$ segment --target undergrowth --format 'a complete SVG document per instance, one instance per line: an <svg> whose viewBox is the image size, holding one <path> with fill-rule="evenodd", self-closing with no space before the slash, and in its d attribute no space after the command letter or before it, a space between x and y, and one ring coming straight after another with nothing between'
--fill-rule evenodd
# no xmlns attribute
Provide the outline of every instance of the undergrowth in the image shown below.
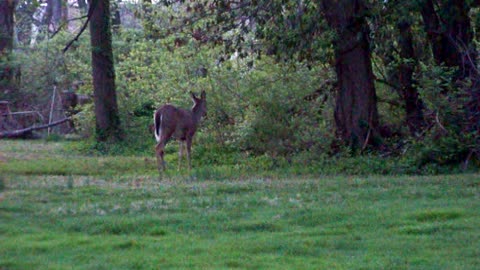
<svg viewBox="0 0 480 270"><path fill-rule="evenodd" d="M193 171L187 172L185 159L181 164L182 168L178 170L177 142L172 142L166 147L167 176L172 177L177 176L182 177L189 176L204 179L242 178L258 175L268 176L307 175L418 175L465 173L478 171L477 166L471 166L466 170L459 165L430 163L426 164L419 164L413 159L405 157L382 157L377 154L366 154L358 156L340 155L332 155L320 153L302 153L289 158L281 156L273 157L266 154L257 156L227 147L210 147L199 144L194 145L192 155ZM137 174L158 175L154 153L154 144L150 144L151 150L143 149L137 152L126 144L107 145L89 141L4 141L0 147L2 156L7 162L0 162L0 172L7 173L34 175L100 175Z"/></svg>

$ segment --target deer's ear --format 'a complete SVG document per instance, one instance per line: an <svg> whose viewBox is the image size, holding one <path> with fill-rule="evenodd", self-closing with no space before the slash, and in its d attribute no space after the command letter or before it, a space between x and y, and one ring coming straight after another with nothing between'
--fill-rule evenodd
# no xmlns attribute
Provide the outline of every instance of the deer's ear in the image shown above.
<svg viewBox="0 0 480 270"><path fill-rule="evenodd" d="M206 94L205 90L202 90L201 95L201 99L205 99L206 98Z"/></svg>
<svg viewBox="0 0 480 270"><path fill-rule="evenodd" d="M198 99L197 98L193 92L190 92L191 98L194 100Z"/></svg>

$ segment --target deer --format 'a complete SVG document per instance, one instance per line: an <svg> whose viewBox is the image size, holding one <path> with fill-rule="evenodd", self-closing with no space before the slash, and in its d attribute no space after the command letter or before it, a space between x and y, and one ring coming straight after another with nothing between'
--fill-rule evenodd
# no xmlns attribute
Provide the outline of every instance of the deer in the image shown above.
<svg viewBox="0 0 480 270"><path fill-rule="evenodd" d="M193 92L190 92L191 97L194 104L190 110L179 108L170 104L165 104L155 111L154 116L154 133L156 141L155 151L157 160L157 164L160 174L166 171L166 168L164 158L164 150L167 143L171 138L173 138L179 141L179 155L178 170L181 169L182 156L184 156L185 150L188 163L188 169L191 170L191 151L192 141L198 126L202 118L206 116L207 112L206 96L206 92L202 91L199 99Z"/></svg>

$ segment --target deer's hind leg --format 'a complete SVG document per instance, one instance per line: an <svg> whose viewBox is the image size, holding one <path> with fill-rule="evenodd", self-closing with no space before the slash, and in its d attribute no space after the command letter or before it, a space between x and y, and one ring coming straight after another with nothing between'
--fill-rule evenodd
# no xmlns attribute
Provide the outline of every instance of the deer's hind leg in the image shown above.
<svg viewBox="0 0 480 270"><path fill-rule="evenodd" d="M164 158L164 150L165 144L161 141L155 146L155 150L157 161L157 166L160 173L163 171L167 170L166 169Z"/></svg>

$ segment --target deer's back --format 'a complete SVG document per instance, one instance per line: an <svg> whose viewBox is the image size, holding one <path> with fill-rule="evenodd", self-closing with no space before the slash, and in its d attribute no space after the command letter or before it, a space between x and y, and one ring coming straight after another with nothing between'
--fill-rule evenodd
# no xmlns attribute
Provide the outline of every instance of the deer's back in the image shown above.
<svg viewBox="0 0 480 270"><path fill-rule="evenodd" d="M172 105L168 104L164 105L158 109L156 117L158 117L160 121L160 127L162 132L166 132L170 135L180 140L184 140L188 137L192 137L196 131L196 127L194 124L191 111L176 107Z"/></svg>

